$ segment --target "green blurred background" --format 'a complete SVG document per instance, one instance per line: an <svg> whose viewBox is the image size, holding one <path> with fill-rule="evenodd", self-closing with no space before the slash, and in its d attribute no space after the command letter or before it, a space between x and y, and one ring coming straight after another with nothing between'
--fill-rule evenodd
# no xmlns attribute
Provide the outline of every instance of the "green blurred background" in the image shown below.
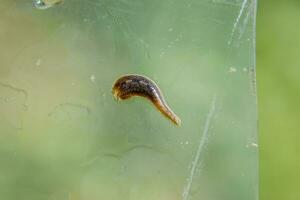
<svg viewBox="0 0 300 200"><path fill-rule="evenodd" d="M299 130L299 124L300 80L299 76L300 72L300 61L299 57L300 47L300 0L286 0L282 1L266 0L261 0L258 4L257 33L257 71L258 91L259 113L260 164L260 200L300 200L300 160L299 156L300 148L298 144L300 139Z"/></svg>
<svg viewBox="0 0 300 200"><path fill-rule="evenodd" d="M257 195L257 186L256 101L253 85L254 52L253 47L253 25L254 1L238 0L162 0L72 0L45 10L36 9L30 0L0 0L0 92L1 96L0 115L0 200L156 200L207 200L211 199L234 200L255 200ZM139 73L154 79L163 90L168 102L184 122L180 128L175 127L148 104L138 99L117 103L111 95L111 86L116 78L125 73Z"/></svg>
<svg viewBox="0 0 300 200"><path fill-rule="evenodd" d="M299 140L298 131L299 112L300 108L298 104L300 97L299 93L300 89L299 67L300 60L298 54L300 47L300 0L284 0L280 1L272 0L259 0L257 24L257 73L258 91L259 113L259 131L260 153L260 200L300 200L300 159L297 153L300 152L300 148L297 144ZM23 169L25 167L20 164L19 168ZM28 167L34 166L31 162ZM49 181L49 185L53 182Z"/></svg>

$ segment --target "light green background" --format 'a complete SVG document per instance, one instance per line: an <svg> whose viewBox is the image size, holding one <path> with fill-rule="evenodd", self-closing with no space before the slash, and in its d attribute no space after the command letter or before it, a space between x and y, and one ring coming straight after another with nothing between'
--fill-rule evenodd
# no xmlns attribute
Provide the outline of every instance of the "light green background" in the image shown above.
<svg viewBox="0 0 300 200"><path fill-rule="evenodd" d="M300 105L299 107L300 99L300 0L284 0L280 1L268 0L260 0L258 6L257 31L257 71L258 91L259 113L259 130L260 152L260 200L300 200L300 147L299 143L300 139Z"/></svg>

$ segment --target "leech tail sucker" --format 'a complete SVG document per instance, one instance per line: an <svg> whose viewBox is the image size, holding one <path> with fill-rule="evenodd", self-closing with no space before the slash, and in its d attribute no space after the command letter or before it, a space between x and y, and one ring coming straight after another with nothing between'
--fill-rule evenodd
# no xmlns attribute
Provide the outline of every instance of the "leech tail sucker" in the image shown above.
<svg viewBox="0 0 300 200"><path fill-rule="evenodd" d="M153 103L160 112L166 117L172 121L175 125L180 126L181 124L181 120L169 107L166 103L167 102L156 102L158 103Z"/></svg>
<svg viewBox="0 0 300 200"><path fill-rule="evenodd" d="M155 82L148 78L144 76L140 75L136 75L132 74L134 75L125 75L116 80L116 81L113 86L112 93L113 91L113 96L118 100L124 100L130 98L134 96L140 96L146 98L151 101L156 108L167 118L169 119L175 124L179 126L181 125L181 121L179 117L172 111L166 102L159 88Z"/></svg>

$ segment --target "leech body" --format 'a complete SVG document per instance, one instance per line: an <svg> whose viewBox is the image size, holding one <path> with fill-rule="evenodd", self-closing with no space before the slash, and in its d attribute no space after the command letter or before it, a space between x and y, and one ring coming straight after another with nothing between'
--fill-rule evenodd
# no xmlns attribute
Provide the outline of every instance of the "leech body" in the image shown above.
<svg viewBox="0 0 300 200"><path fill-rule="evenodd" d="M169 119L174 123L179 126L181 122L180 118L170 109L165 100L160 90L156 84L150 79L144 76L138 75L126 75L121 77L114 83L112 92L113 92L114 97L118 100L124 100L134 96L139 96L144 97L150 100L153 104L163 115Z"/></svg>

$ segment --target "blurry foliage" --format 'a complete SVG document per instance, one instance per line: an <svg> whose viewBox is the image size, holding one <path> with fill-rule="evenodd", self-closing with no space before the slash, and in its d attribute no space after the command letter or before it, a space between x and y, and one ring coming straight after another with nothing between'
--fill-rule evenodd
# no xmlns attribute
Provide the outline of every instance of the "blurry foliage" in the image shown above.
<svg viewBox="0 0 300 200"><path fill-rule="evenodd" d="M297 143L300 141L299 129L299 115L300 109L299 105L300 99L300 80L299 76L300 72L300 61L299 57L300 47L300 28L299 24L300 18L300 1L296 0L275 1L273 0L261 0L258 6L257 31L257 73L258 85L259 119L260 151L260 200L300 200L300 194L299 190L300 182L300 161L299 157L300 147Z"/></svg>

